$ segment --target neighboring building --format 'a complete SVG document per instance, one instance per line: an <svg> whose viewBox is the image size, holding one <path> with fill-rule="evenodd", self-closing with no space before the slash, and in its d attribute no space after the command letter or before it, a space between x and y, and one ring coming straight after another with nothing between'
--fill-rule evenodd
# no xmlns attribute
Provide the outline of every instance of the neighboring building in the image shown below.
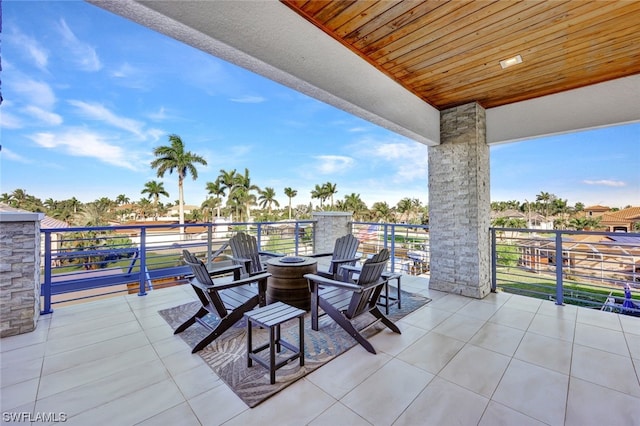
<svg viewBox="0 0 640 426"><path fill-rule="evenodd" d="M614 212L607 212L602 214L600 224L606 231L615 232L640 232L637 227L640 223L640 207L630 207L625 209Z"/></svg>
<svg viewBox="0 0 640 426"><path fill-rule="evenodd" d="M610 207L598 205L593 205L595 206L590 206L583 209L583 212L586 217L593 218L600 217L611 210Z"/></svg>

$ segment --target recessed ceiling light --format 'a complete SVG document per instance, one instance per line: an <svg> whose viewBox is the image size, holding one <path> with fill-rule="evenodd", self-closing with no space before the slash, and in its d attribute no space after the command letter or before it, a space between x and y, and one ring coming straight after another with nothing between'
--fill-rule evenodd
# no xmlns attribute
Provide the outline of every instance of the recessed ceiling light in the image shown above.
<svg viewBox="0 0 640 426"><path fill-rule="evenodd" d="M516 56L506 59L500 61L500 66L504 69L511 66L522 63L522 58L520 55L516 55Z"/></svg>

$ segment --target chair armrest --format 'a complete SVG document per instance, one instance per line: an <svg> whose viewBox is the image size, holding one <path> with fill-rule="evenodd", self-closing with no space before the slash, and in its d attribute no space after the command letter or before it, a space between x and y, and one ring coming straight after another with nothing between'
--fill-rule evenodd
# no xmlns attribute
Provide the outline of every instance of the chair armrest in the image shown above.
<svg viewBox="0 0 640 426"><path fill-rule="evenodd" d="M259 251L258 253L259 255L275 257L284 257L285 255L281 253L270 252L264 251Z"/></svg>
<svg viewBox="0 0 640 426"><path fill-rule="evenodd" d="M333 252L329 252L325 253L320 253L307 255L307 257L315 258L317 257L321 257L332 256L333 254Z"/></svg>
<svg viewBox="0 0 640 426"><path fill-rule="evenodd" d="M308 280L310 284L313 283L316 285L319 284L323 286L328 286L335 287L359 293L363 290L363 287L359 285L331 279L315 274L305 274L304 277Z"/></svg>
<svg viewBox="0 0 640 426"><path fill-rule="evenodd" d="M208 270L209 275L211 276L222 275L230 273L234 273L234 279L239 279L240 277L240 271L243 267L240 265L232 265L230 266L222 267L218 268L214 268L210 270Z"/></svg>
<svg viewBox="0 0 640 426"><path fill-rule="evenodd" d="M214 283L214 288L217 290L221 290L249 284L256 282L265 280L272 275L269 273L261 273L261 274L232 281L228 283L218 284Z"/></svg>

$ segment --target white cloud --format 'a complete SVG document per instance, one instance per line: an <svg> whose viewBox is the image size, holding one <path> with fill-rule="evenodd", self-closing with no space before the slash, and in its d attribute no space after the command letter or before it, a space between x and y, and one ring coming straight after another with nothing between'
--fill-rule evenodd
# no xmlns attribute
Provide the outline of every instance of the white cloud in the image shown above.
<svg viewBox="0 0 640 426"><path fill-rule="evenodd" d="M427 146L416 142L394 138L387 140L378 140L367 137L362 139L347 148L354 153L354 157L358 158L367 159L374 162L385 162L389 172L393 173L391 180L396 183L404 183L428 178Z"/></svg>
<svg viewBox="0 0 640 426"><path fill-rule="evenodd" d="M47 111L39 107L31 105L26 107L24 111L41 122L47 125L58 125L62 124L63 120L61 116L55 113Z"/></svg>
<svg viewBox="0 0 640 426"><path fill-rule="evenodd" d="M91 103L75 100L69 100L68 103L77 108L79 112L88 118L96 120L102 121L113 126L127 131L143 139L150 135L144 131L144 123L124 117L120 117L102 105L97 103ZM154 131L150 136L154 137L158 133Z"/></svg>
<svg viewBox="0 0 640 426"><path fill-rule="evenodd" d="M56 97L52 89L47 83L36 81L27 77L16 75L12 82L12 89L18 93L24 100L24 104L32 104L47 110L52 108L56 101Z"/></svg>
<svg viewBox="0 0 640 426"><path fill-rule="evenodd" d="M100 70L102 68L102 64L94 47L79 40L69 27L63 18L60 22L59 29L66 46L71 57L79 68L84 71L89 71L91 72Z"/></svg>
<svg viewBox="0 0 640 426"><path fill-rule="evenodd" d="M322 174L330 174L341 173L349 170L354 163L353 158L345 156L331 155L321 155L319 156L313 157L320 162L315 166L317 171Z"/></svg>
<svg viewBox="0 0 640 426"><path fill-rule="evenodd" d="M46 71L48 63L48 52L33 38L25 34L15 27L12 27L9 36L10 42L20 46L19 51L24 55L38 68L44 71Z"/></svg>
<svg viewBox="0 0 640 426"><path fill-rule="evenodd" d="M1 146L0 149L0 154L2 159L7 160L28 164L32 162L32 161L16 153L9 149L5 146Z"/></svg>
<svg viewBox="0 0 640 426"><path fill-rule="evenodd" d="M37 144L43 148L59 150L68 155L79 157L87 157L94 158L102 162L116 166L132 170L138 170L131 161L132 157L131 153L119 146L107 142L102 135L79 128L73 128L60 133L43 132L27 136Z"/></svg>
<svg viewBox="0 0 640 426"><path fill-rule="evenodd" d="M4 109L0 109L0 128L5 129L19 129L23 127L23 123L20 118L11 113L7 113ZM6 101L4 106L6 108Z"/></svg>
<svg viewBox="0 0 640 426"><path fill-rule="evenodd" d="M583 183L590 185L604 186L613 187L622 187L626 185L625 182L612 180L608 180L604 179L606 180L584 180Z"/></svg>
<svg viewBox="0 0 640 426"><path fill-rule="evenodd" d="M266 101L266 98L259 96L254 96L247 95L236 98L233 98L229 99L233 102L242 103L261 103Z"/></svg>

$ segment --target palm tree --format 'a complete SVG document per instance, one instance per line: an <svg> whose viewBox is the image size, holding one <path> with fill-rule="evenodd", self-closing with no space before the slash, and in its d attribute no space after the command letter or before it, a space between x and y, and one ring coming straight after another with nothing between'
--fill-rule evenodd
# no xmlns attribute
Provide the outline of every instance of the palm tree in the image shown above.
<svg viewBox="0 0 640 426"><path fill-rule="evenodd" d="M392 222L393 218L393 211L386 202L377 202L373 204L373 205L371 210L375 220L382 222Z"/></svg>
<svg viewBox="0 0 640 426"><path fill-rule="evenodd" d="M178 135L173 134L169 136L170 146L160 146L155 148L153 153L156 159L151 162L151 167L157 170L157 176L162 178L167 171L171 174L175 169L178 175L179 203L179 223L184 225L184 200L183 181L189 173L195 181L198 176L197 170L194 163L199 163L206 166L207 162L204 158L189 151L185 151L184 143ZM182 226L179 231L184 234L184 229Z"/></svg>
<svg viewBox="0 0 640 426"><path fill-rule="evenodd" d="M121 194L117 196L115 202L116 200L117 205L122 205L130 203L130 199L125 194Z"/></svg>
<svg viewBox="0 0 640 426"><path fill-rule="evenodd" d="M221 202L221 198L208 197L201 205L201 209L205 212L203 216L204 216L205 220L209 217L208 213L210 210L211 214L211 221L213 221L213 210L216 209L219 211Z"/></svg>
<svg viewBox="0 0 640 426"><path fill-rule="evenodd" d="M297 194L297 190L295 190L290 187L287 187L283 189L285 194L288 198L288 207L289 213L288 217L290 221L291 220L292 214L292 198L294 198Z"/></svg>
<svg viewBox="0 0 640 426"><path fill-rule="evenodd" d="M146 198L142 198L137 204L136 202L136 213L138 218L142 217L140 218L146 219L149 213L153 210L155 211L152 206L150 201Z"/></svg>
<svg viewBox="0 0 640 426"><path fill-rule="evenodd" d="M311 192L311 198L316 198L320 200L320 208L322 211L324 203L328 197L328 194L326 185L322 185L316 184L314 188Z"/></svg>
<svg viewBox="0 0 640 426"><path fill-rule="evenodd" d="M235 181L229 194L229 198L233 198L237 201L237 206L241 206L246 216L246 221L251 222L251 216L250 207L256 203L256 196L250 192L255 191L259 192L260 188L256 185L251 183L251 180L249 176L249 171L246 167L245 170L244 175L236 174Z"/></svg>
<svg viewBox="0 0 640 426"><path fill-rule="evenodd" d="M227 199L226 205L230 208L232 203L231 200L231 191L233 187L236 180L237 174L236 170L227 171L223 169L220 169L220 173L217 179L222 187L226 189Z"/></svg>
<svg viewBox="0 0 640 426"><path fill-rule="evenodd" d="M545 220L548 215L548 207L550 202L556 198L554 195L547 192L542 192L536 196L536 201L541 202L542 202L543 214L545 218Z"/></svg>
<svg viewBox="0 0 640 426"><path fill-rule="evenodd" d="M216 217L220 217L221 197L225 196L226 190L227 189L223 184L220 178L213 182L206 182L206 189L209 195L213 195L217 201L216 209Z"/></svg>
<svg viewBox="0 0 640 426"><path fill-rule="evenodd" d="M158 182L154 180L146 182L144 188L140 194L147 194L149 199L153 198L153 203L155 211L155 220L157 220L158 211L157 211L159 199L160 195L165 195L163 196L169 197L169 193L165 189L162 182Z"/></svg>
<svg viewBox="0 0 640 426"><path fill-rule="evenodd" d="M80 212L75 218L76 223L82 226L98 226L107 225L110 216L108 204L97 201L85 204Z"/></svg>
<svg viewBox="0 0 640 426"><path fill-rule="evenodd" d="M344 200L342 204L342 209L345 211L350 211L353 213L354 219L359 220L364 219L365 214L367 210L367 205L361 200L360 194L352 193L348 195L345 195Z"/></svg>
<svg viewBox="0 0 640 426"><path fill-rule="evenodd" d="M334 206L334 195L338 192L337 189L337 184L331 183L332 182L328 182L323 185L323 191L325 195L325 198L330 198L331 208L335 207Z"/></svg>
<svg viewBox="0 0 640 426"><path fill-rule="evenodd" d="M260 195L258 199L260 207L264 209L265 207L269 209L267 210L270 216L272 212L272 204L279 208L279 202L275 198L275 192L274 188L269 187L265 187L265 190L260 191Z"/></svg>

